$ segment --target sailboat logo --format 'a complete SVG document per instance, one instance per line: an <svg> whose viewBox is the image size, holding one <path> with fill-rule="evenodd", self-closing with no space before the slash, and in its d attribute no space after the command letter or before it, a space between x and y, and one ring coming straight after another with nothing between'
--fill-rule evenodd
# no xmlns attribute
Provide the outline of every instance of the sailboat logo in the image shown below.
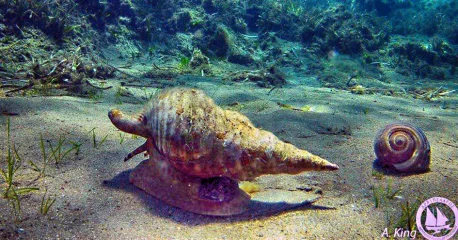
<svg viewBox="0 0 458 240"><path fill-rule="evenodd" d="M449 200L445 198L439 197L433 197L423 202L420 206L417 212L416 217L416 223L418 231L428 240L444 240L451 239L455 235L458 230L458 210L454 203ZM426 218L424 213L426 210ZM450 209L451 211L447 210Z"/></svg>
<svg viewBox="0 0 458 240"><path fill-rule="evenodd" d="M440 209L436 207L436 210L437 216L434 216L430 209L431 208L427 208L427 211L425 223L425 227L427 230L434 231L433 235L435 235L439 233L443 230L451 230L450 225L451 224L446 224L449 220L440 210Z"/></svg>

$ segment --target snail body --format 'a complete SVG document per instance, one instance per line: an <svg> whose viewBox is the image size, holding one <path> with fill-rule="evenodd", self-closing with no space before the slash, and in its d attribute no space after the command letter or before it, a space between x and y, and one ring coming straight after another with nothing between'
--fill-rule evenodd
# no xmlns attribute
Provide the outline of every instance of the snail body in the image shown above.
<svg viewBox="0 0 458 240"><path fill-rule="evenodd" d="M111 110L108 115L112 123L122 131L141 136L146 138L146 142L128 155L125 160L145 151L150 157L147 163L142 163L131 173L130 181L150 194L170 204L192 212L211 215L226 215L237 214L246 209L249 197L238 188L237 181L249 180L264 174L275 174L282 173L295 174L309 170L337 170L338 166L306 151L280 140L271 133L255 127L247 117L237 112L222 109L200 90L183 88L174 88L164 91L153 97L139 116L135 118L128 118L120 110ZM166 188L170 193L163 195ZM192 201L184 200L186 197Z"/></svg>
<svg viewBox="0 0 458 240"><path fill-rule="evenodd" d="M383 167L393 167L397 170L403 172L423 172L428 170L430 166L430 145L423 131L419 128L410 124L404 123L396 123L388 125L377 133L374 142L374 150L377 158Z"/></svg>

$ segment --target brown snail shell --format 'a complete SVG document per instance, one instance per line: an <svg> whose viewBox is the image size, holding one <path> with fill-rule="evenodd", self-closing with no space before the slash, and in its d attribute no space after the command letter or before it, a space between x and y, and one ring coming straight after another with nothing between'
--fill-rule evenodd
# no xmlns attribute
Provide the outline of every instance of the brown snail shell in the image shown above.
<svg viewBox="0 0 458 240"><path fill-rule="evenodd" d="M205 178L225 176L237 180L250 180L260 175L282 173L295 174L310 170L321 171L337 170L338 166L307 151L298 148L277 138L273 133L255 127L247 117L237 112L222 109L200 89L173 88L162 92L150 101L143 112L138 118L128 119L118 110L109 111L109 117L113 124L120 130L145 137L148 141L128 156L125 160L145 150L149 155L153 151L159 152L176 169L189 175Z"/></svg>
<svg viewBox="0 0 458 240"><path fill-rule="evenodd" d="M124 160L126 161L139 153L146 152L150 157L135 168L130 175L130 181L139 188L171 205L196 213L222 216L239 214L247 209L251 198L238 187L238 181L249 180L265 174L296 174L306 171L330 171L340 169L337 165L311 153L280 140L272 133L255 127L247 117L240 113L223 109L215 104L202 90L182 88L172 88L161 92L153 97L138 117L130 118L115 108L108 113L111 122L122 131L146 138L146 142L130 153Z"/></svg>
<svg viewBox="0 0 458 240"><path fill-rule="evenodd" d="M419 128L407 123L393 123L395 124L390 124L378 132L375 138L374 145L374 150L377 158L383 167L393 167L397 170L403 172L419 172L428 171L430 164L430 145L423 131Z"/></svg>

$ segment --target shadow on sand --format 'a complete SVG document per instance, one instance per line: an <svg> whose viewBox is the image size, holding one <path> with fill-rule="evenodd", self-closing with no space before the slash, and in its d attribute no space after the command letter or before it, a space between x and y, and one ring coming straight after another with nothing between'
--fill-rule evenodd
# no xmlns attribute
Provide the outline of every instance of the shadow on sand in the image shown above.
<svg viewBox="0 0 458 240"><path fill-rule="evenodd" d="M256 200L252 200L247 211L239 215L219 217L220 216L209 216L197 214L185 211L176 207L170 206L158 199L146 193L129 182L129 175L132 170L127 170L120 173L111 180L106 180L103 182L103 186L108 188L125 191L137 195L150 210L151 214L170 219L182 224L191 225L200 225L218 222L232 222L253 220L266 218L279 215L289 211L296 211L308 209L331 210L336 209L333 207L329 207L316 205L312 205L312 203L320 198L318 197L298 203L276 202L264 202Z"/></svg>
<svg viewBox="0 0 458 240"><path fill-rule="evenodd" d="M383 167L379 160L377 159L376 158L373 162L373 169L385 175L391 176L406 177L414 175L418 175L430 172L432 170L428 169L427 171L401 172L397 170L393 167Z"/></svg>

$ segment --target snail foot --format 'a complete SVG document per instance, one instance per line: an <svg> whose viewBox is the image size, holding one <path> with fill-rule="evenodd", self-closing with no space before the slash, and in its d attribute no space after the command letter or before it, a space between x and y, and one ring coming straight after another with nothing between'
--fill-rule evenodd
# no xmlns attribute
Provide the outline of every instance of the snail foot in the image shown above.
<svg viewBox="0 0 458 240"><path fill-rule="evenodd" d="M203 178L187 175L174 169L163 156L159 156L154 159L145 160L138 165L130 174L130 182L144 191L170 205L192 212L205 215L222 216L236 215L242 213L247 210L250 202L250 196L240 189L236 181L227 177L221 177Z"/></svg>

